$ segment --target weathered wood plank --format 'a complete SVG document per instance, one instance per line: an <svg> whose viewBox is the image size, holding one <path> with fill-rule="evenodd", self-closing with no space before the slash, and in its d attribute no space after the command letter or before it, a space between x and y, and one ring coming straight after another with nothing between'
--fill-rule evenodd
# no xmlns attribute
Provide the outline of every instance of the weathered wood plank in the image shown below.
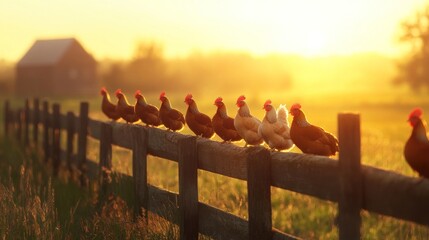
<svg viewBox="0 0 429 240"><path fill-rule="evenodd" d="M101 186L100 200L105 200L109 194L109 186L111 181L112 161L112 144L111 146L112 138L112 127L108 124L101 124L101 130L99 150L99 170L101 174L100 176Z"/></svg>
<svg viewBox="0 0 429 240"><path fill-rule="evenodd" d="M33 141L35 146L38 146L39 144L39 132L40 114L40 105L38 97L33 100L33 112L32 110L33 118Z"/></svg>
<svg viewBox="0 0 429 240"><path fill-rule="evenodd" d="M68 112L67 115L67 124L66 149L66 158L67 168L68 168L71 173L75 164L72 159L73 152L74 148L74 144L75 126L75 116L73 112Z"/></svg>
<svg viewBox="0 0 429 240"><path fill-rule="evenodd" d="M60 124L59 120L60 110L60 105L58 104L53 104L53 108L52 129L52 154L53 174L54 176L58 176L60 165Z"/></svg>
<svg viewBox="0 0 429 240"><path fill-rule="evenodd" d="M135 212L139 215L144 217L147 224L148 216L147 211L148 207L148 203L147 170L147 133L145 129L137 126L132 129L133 140L132 161L132 167L134 182L134 187L135 201L136 205L135 208Z"/></svg>
<svg viewBox="0 0 429 240"><path fill-rule="evenodd" d="M96 120L89 118L88 127L88 135L96 139L100 140L101 136L101 124L106 123L108 122L104 122ZM113 128L113 124L109 124L112 125Z"/></svg>
<svg viewBox="0 0 429 240"><path fill-rule="evenodd" d="M16 116L16 138L20 141L22 141L22 133L23 117L23 111L21 108L17 110L15 114Z"/></svg>
<svg viewBox="0 0 429 240"><path fill-rule="evenodd" d="M67 130L68 124L68 118L67 114L63 115L65 114L60 114L59 119L59 121L60 125L59 125L61 130Z"/></svg>
<svg viewBox="0 0 429 240"><path fill-rule="evenodd" d="M178 142L179 150L179 200L180 239L184 240L187 239L198 239L198 194L197 171L198 167L197 152L196 137L189 137L182 139Z"/></svg>
<svg viewBox="0 0 429 240"><path fill-rule="evenodd" d="M200 169L238 179L245 180L247 179L247 161L248 153L246 152L246 148L239 147L232 144L213 141L206 139L200 138L197 139L198 151L198 165Z"/></svg>
<svg viewBox="0 0 429 240"><path fill-rule="evenodd" d="M258 240L269 240L272 238L271 233L272 229L271 186L271 167L270 154L268 150L262 147L252 147L247 150L248 154L247 165L248 181L247 179L248 200L249 230L249 239Z"/></svg>
<svg viewBox="0 0 429 240"><path fill-rule="evenodd" d="M247 220L241 218L235 215L226 212L222 210L200 202L198 205L199 223L199 232L211 238L220 240L225 239L249 239L249 233L248 224Z"/></svg>
<svg viewBox="0 0 429 240"><path fill-rule="evenodd" d="M283 153L275 152L271 154L271 184L276 187L284 189L330 201L337 202L339 193L339 178L338 161L325 157L313 155L293 153Z"/></svg>
<svg viewBox="0 0 429 240"><path fill-rule="evenodd" d="M50 124L49 107L49 103L46 101L44 101L43 104L43 140L44 158L45 162L48 162L50 158L50 149L49 136Z"/></svg>
<svg viewBox="0 0 429 240"><path fill-rule="evenodd" d="M27 147L28 146L30 142L29 139L30 139L29 135L30 117L30 105L28 97L27 99L26 97L25 102L23 115L24 121L24 143Z"/></svg>
<svg viewBox="0 0 429 240"><path fill-rule="evenodd" d="M86 173L87 166L86 165L87 144L88 126L88 122L89 104L86 102L81 102L80 107L79 123L78 142L78 147L77 151L78 158L77 160L79 169L81 173L80 180L81 180L81 184L82 186L86 186L88 185Z"/></svg>
<svg viewBox="0 0 429 240"><path fill-rule="evenodd" d="M420 178L410 177L372 167L366 166L362 168L364 192L363 195L363 208L369 211L393 217L410 221L429 226L429 180Z"/></svg>
<svg viewBox="0 0 429 240"><path fill-rule="evenodd" d="M340 172L339 176L340 182L340 190L338 206L339 211L338 216L339 239L350 240L354 239L359 240L361 236L360 232L361 220L360 211L362 207L362 187L360 141L360 116L357 114L339 114L338 116L339 154L339 166Z"/></svg>
<svg viewBox="0 0 429 240"><path fill-rule="evenodd" d="M187 138L190 136L174 132L162 130L157 128L147 127L148 137L149 141L148 142L148 153L155 156L171 160L177 162L179 158L179 149L178 142L182 139Z"/></svg>

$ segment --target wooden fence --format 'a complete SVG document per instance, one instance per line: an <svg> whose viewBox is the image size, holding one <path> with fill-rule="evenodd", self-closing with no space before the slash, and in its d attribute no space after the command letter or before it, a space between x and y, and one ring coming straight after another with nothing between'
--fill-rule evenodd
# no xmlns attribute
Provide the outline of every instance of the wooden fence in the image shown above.
<svg viewBox="0 0 429 240"><path fill-rule="evenodd" d="M340 146L339 160L335 160L330 158L304 154L272 152L262 147L254 147L244 148L232 145L144 126L100 121L88 118L89 103L81 103L79 117L70 112L65 115L60 113L60 105L54 103L50 113L48 101L43 102L42 112L39 108L39 102L36 98L31 109L27 99L24 109L12 110L7 100L5 104L5 136L12 136L12 127L16 136L26 145L30 144L30 128L32 128L32 140L37 147L38 143L39 126L43 126L42 146L46 160L51 159L56 173L63 155L68 166L75 164L80 169L82 186L87 184L87 174L98 169L112 169L112 144L132 151L132 171L137 208L142 213L150 211L180 226L180 239L197 239L199 233L209 236L214 239L299 239L272 228L271 186L338 203L338 226L340 239L360 239L361 218L360 211L365 210L429 226L429 181L410 177L368 166L362 165L360 161L360 116L355 114L338 114L338 131ZM248 220L239 217L198 201L197 173L198 169L246 181L248 193ZM147 179L147 154L178 162L179 194L167 191L148 184ZM99 166L93 161L87 160L87 137L91 137L100 141ZM66 130L66 150L60 148L60 130ZM77 155L73 154L73 143L77 134ZM97 171L105 178L105 171Z"/></svg>

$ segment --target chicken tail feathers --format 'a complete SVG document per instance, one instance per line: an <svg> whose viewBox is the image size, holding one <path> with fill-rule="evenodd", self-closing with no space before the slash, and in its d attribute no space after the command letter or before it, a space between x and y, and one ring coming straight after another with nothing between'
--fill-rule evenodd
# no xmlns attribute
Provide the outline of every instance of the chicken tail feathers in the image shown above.
<svg viewBox="0 0 429 240"><path fill-rule="evenodd" d="M286 105L282 104L281 103L277 111L278 120L283 123L287 124L288 111L286 107Z"/></svg>

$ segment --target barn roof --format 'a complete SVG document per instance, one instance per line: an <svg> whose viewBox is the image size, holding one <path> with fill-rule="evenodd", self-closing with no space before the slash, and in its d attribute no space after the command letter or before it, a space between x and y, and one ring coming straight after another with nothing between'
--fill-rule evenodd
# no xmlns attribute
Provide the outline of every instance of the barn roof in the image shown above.
<svg viewBox="0 0 429 240"><path fill-rule="evenodd" d="M65 39L56 39L42 40L38 40L34 43L30 49L22 58L18 63L18 66L31 66L38 65L36 66L45 65L52 65L58 62L61 58L72 45L73 43L77 43L77 40L73 38L67 38Z"/></svg>

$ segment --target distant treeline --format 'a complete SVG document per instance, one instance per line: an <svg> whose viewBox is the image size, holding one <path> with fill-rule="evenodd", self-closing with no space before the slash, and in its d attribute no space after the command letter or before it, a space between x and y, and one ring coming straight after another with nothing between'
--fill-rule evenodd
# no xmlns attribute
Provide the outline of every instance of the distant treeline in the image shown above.
<svg viewBox="0 0 429 240"><path fill-rule="evenodd" d="M100 73L102 81L109 89L121 88L130 91L136 89L140 89L145 92L176 91L196 91L204 89L220 90L220 91L241 88L244 92L248 89L272 90L277 88L288 89L292 86L292 81L289 69L285 63L280 61L271 60L264 58L256 58L248 54L242 53L224 52L208 54L192 54L185 58L179 59L164 59L162 52L162 48L155 44L140 44L137 48L134 57L130 60L125 62L109 61L103 61L99 63L103 66Z"/></svg>

